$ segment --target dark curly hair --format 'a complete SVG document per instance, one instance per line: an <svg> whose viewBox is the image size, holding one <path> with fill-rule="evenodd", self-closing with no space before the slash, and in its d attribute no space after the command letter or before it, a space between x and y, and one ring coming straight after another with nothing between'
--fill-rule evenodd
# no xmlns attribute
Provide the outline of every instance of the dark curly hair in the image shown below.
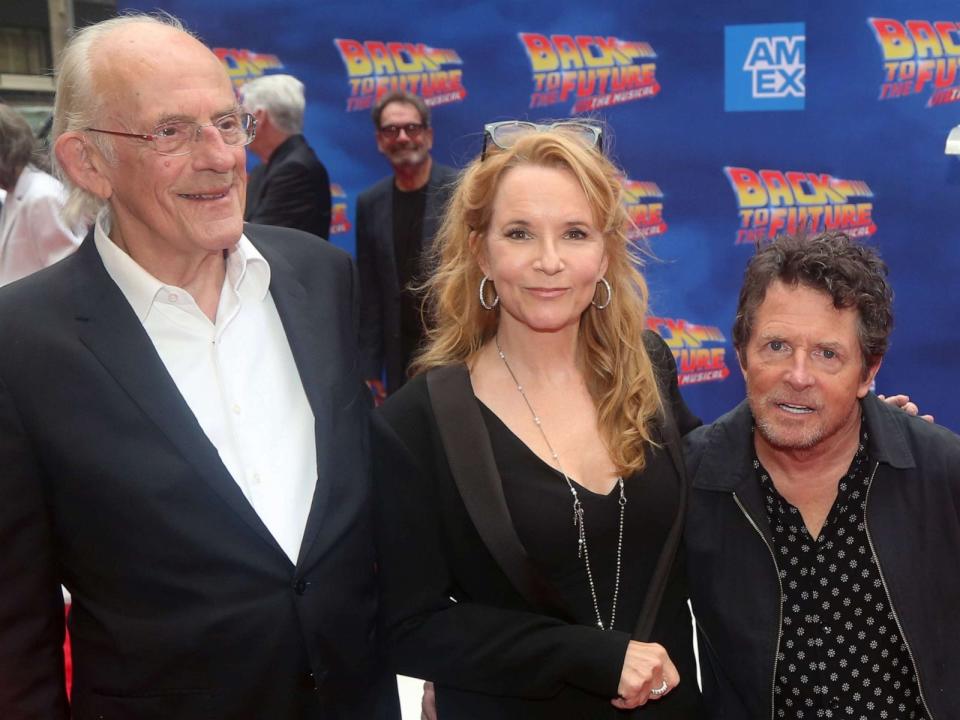
<svg viewBox="0 0 960 720"><path fill-rule="evenodd" d="M757 309L763 301L768 287L778 280L789 286L801 285L830 294L835 308L856 308L858 316L858 336L865 371L881 360L887 349L889 336L893 326L892 300L893 292L887 281L887 266L873 249L857 243L842 232L825 232L814 236L782 235L770 243L760 247L747 266L739 297L736 317L733 327L733 343L742 364L746 366L746 347L751 337Z"/></svg>

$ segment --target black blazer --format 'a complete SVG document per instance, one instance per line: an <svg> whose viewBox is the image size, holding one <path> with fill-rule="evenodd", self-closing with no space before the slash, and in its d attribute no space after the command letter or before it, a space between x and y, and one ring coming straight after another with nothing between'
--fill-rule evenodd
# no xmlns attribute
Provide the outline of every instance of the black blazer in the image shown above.
<svg viewBox="0 0 960 720"><path fill-rule="evenodd" d="M277 147L267 163L257 166L251 174L247 189L247 199L244 219L251 223L299 229L325 239L329 239L331 216L331 194L328 174L325 168L303 136L298 134L290 137Z"/></svg>
<svg viewBox="0 0 960 720"><path fill-rule="evenodd" d="M360 339L362 369L365 379L380 379L385 369L387 392L394 392L403 384L406 374L401 343L401 291L394 245L392 206L394 178L391 174L363 192L357 198L356 223L356 250L361 292ZM421 249L427 249L433 241L457 176L456 170L433 162L428 184Z"/></svg>
<svg viewBox="0 0 960 720"><path fill-rule="evenodd" d="M618 713L609 703L617 691L629 634L570 623L560 607L550 611L530 605L495 558L502 554L486 544L450 471L424 375L416 376L373 414L375 504L381 588L381 620L391 662L398 672L436 681L440 720L557 720L610 717L695 719L700 712L682 556L674 566L653 631L653 640L664 644L681 673L681 686L665 698L633 713ZM659 338L651 346L681 433L699 423L679 398L672 355ZM512 523L498 484L472 489L485 497L488 526L498 526L501 539L512 535ZM651 477L670 478L680 487L678 471L666 452L653 454L647 471ZM643 593L647 589L625 577L621 592ZM526 555L518 537L511 552ZM648 549L658 555L660 547Z"/></svg>
<svg viewBox="0 0 960 720"><path fill-rule="evenodd" d="M63 687L63 610L59 586L62 582L74 596L69 620L74 662L72 717L76 720L304 720L376 717L374 631L375 599L374 560L368 490L365 392L357 369L352 301L355 290L349 256L327 243L307 242L299 231L247 225L247 235L271 265L270 287L315 418L318 478L298 562L292 564L250 506L201 429L121 291L108 275L90 235L73 257L0 290L0 696L0 718L64 720L70 716ZM386 693L387 717L397 717L395 687Z"/></svg>

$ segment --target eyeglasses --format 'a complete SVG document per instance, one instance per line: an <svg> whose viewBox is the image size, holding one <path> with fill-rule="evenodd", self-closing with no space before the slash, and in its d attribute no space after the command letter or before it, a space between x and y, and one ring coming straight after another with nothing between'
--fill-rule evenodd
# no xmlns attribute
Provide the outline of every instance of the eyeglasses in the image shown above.
<svg viewBox="0 0 960 720"><path fill-rule="evenodd" d="M581 141L589 147L595 147L602 152L603 129L598 125L578 120L566 120L548 124L542 124L525 121L511 120L491 123L484 125L484 143L481 155L481 161L485 160L489 142L501 150L507 150L513 147L521 137L537 132L558 131L572 136Z"/></svg>
<svg viewBox="0 0 960 720"><path fill-rule="evenodd" d="M415 139L421 135L426 128L425 124L419 123L411 123L404 125L387 125L379 128L378 132L385 138L392 140L398 137L401 130L411 139Z"/></svg>
<svg viewBox="0 0 960 720"><path fill-rule="evenodd" d="M86 131L136 138L152 143L155 151L161 155L175 156L186 155L192 152L191 142L200 141L202 127L215 127L226 145L237 147L242 147L251 143L256 133L256 121L253 115L246 112L236 111L217 118L211 123L203 124L192 121L174 121L160 124L150 134L131 133L86 127Z"/></svg>

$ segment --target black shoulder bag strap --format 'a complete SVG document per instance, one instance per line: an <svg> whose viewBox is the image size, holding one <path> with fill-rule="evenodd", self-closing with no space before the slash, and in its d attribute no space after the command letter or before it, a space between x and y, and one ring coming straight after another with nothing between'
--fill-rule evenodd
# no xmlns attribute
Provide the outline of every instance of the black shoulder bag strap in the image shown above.
<svg viewBox="0 0 960 720"><path fill-rule="evenodd" d="M688 486L684 463L681 451L681 441L674 417L669 406L669 398L664 398L663 414L662 441L675 467L680 483L680 498L675 519L668 533L645 597L641 612L631 638L641 642L649 642L660 607L665 589L681 542L687 502Z"/></svg>
<svg viewBox="0 0 960 720"><path fill-rule="evenodd" d="M449 465L467 511L483 542L517 591L532 607L569 618L556 591L532 563L512 524L488 432L470 382L469 373L464 363L431 369L427 373L426 380L431 403Z"/></svg>

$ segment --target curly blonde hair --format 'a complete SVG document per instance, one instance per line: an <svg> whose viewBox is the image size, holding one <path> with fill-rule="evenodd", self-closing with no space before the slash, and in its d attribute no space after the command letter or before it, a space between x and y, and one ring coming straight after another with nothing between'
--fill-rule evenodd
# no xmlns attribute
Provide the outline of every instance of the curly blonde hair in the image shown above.
<svg viewBox="0 0 960 720"><path fill-rule="evenodd" d="M483 310L477 292L483 275L478 262L479 243L471 243L471 233L483 237L491 220L494 198L500 181L513 166L528 165L564 169L572 173L582 189L603 234L608 265L606 277L614 289L612 301L602 310L590 305L580 319L577 360L597 410L598 428L619 474L630 474L644 468L646 447L653 443L651 425L663 406L651 361L642 340L648 299L647 284L638 269L641 261L625 235L630 221L622 202L621 172L597 150L561 131L532 133L519 139L514 147L475 160L462 172L431 251L435 271L419 289L425 294L423 307L427 344L411 365L411 374L470 360L497 332L500 310ZM600 289L598 302L603 302L607 294Z"/></svg>

